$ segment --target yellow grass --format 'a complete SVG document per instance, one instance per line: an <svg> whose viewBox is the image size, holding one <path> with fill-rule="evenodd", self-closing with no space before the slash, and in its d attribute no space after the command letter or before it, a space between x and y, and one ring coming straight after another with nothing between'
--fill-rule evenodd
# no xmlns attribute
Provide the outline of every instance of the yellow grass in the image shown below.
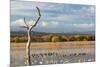
<svg viewBox="0 0 100 67"><path fill-rule="evenodd" d="M74 41L70 42L41 42L35 43L37 42L33 43L32 41L31 46L32 48L36 47L34 48L38 47L42 47L41 48L43 47L48 48L53 48L63 46L63 47L66 46L64 47L69 46L82 46L86 45L84 46L89 45L95 45L95 41ZM11 43L11 48L25 48L26 43Z"/></svg>

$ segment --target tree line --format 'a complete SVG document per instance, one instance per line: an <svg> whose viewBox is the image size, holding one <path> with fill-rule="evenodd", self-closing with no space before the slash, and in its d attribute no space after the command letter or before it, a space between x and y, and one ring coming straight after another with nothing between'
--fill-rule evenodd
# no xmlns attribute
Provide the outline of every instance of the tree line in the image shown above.
<svg viewBox="0 0 100 67"><path fill-rule="evenodd" d="M49 34L45 35L41 34L43 35L35 35L31 36L32 40L30 41L35 42L61 42L74 41L94 41L95 39L95 35L89 35L81 34L77 34L73 35L75 34L69 35L63 35ZM27 40L27 36L14 36L12 37L11 38L11 42L19 43L22 42L27 42L28 38Z"/></svg>

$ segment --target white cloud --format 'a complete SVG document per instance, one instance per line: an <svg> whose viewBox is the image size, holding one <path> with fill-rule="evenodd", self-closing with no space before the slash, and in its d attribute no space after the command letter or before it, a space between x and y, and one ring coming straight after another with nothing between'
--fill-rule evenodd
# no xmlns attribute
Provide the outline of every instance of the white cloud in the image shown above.
<svg viewBox="0 0 100 67"><path fill-rule="evenodd" d="M92 6L91 8L90 6L88 10L92 13L96 12L95 11L95 7Z"/></svg>
<svg viewBox="0 0 100 67"><path fill-rule="evenodd" d="M41 22L40 20L37 26L38 27L53 28L56 27L60 24L57 22L53 22L55 21L50 22L44 21ZM11 26L26 26L24 22L24 19L17 19L16 21L12 21L11 24ZM31 20L26 20L27 24L30 26L34 24L36 22Z"/></svg>
<svg viewBox="0 0 100 67"><path fill-rule="evenodd" d="M50 21L52 22L50 22L42 21L40 25L38 26L41 27L50 28L54 28L58 26L59 24L59 22Z"/></svg>
<svg viewBox="0 0 100 67"><path fill-rule="evenodd" d="M74 27L79 28L86 28L84 29L88 28L86 29L90 28L94 28L95 26L95 24L91 23L89 24L73 24Z"/></svg>
<svg viewBox="0 0 100 67"><path fill-rule="evenodd" d="M95 24L93 23L84 23L80 24L82 23L78 24L80 23L76 24L75 23L73 24L67 24L67 23L63 25L60 25L60 22L50 21L51 22L43 21L41 22L40 20L37 26L38 28L42 28L40 27L45 28L59 28L59 26L64 27L68 28L66 27L74 28L87 29L94 28L95 26ZM25 26L24 20L22 19L18 19L18 20L11 22L11 26ZM26 20L27 24L30 26L34 24L36 22L31 20Z"/></svg>
<svg viewBox="0 0 100 67"><path fill-rule="evenodd" d="M42 22L41 25L43 27L48 27L48 22Z"/></svg>
<svg viewBox="0 0 100 67"><path fill-rule="evenodd" d="M53 10L56 10L57 8L54 8L56 6L55 4L53 4L52 5L50 3L45 3L45 4L40 2L35 2L33 1L33 2L30 2L30 1L29 2L26 2L26 1L21 1L19 2L19 1L11 1L11 15L24 15L25 16L26 15L26 16L29 16L34 13L33 12L35 12L36 9L36 6L40 7L40 9L42 9L42 10L52 10L53 7ZM58 9L60 8L58 7ZM29 9L29 12L28 12ZM60 4L59 4L60 5ZM57 5L58 6L58 5ZM31 10L31 11L30 11Z"/></svg>
<svg viewBox="0 0 100 67"><path fill-rule="evenodd" d="M11 22L11 26L26 26L24 22L24 19L18 19L18 20ZM26 19L26 23L30 26L36 22L29 20L28 22Z"/></svg>
<svg viewBox="0 0 100 67"><path fill-rule="evenodd" d="M35 6L36 7L34 4L35 3L30 2L26 2L22 1L24 2L20 1L21 2L17 1L11 1L11 15L17 15L24 16L28 16L32 15L34 11L32 10L36 10ZM30 11L31 9L32 11Z"/></svg>
<svg viewBox="0 0 100 67"><path fill-rule="evenodd" d="M67 32L68 31L85 31L83 30L88 31L96 29L95 28L95 24L91 23L76 23L72 24L68 23L64 23L52 21L51 22L43 21L41 22L40 20L39 22L35 28L34 30L38 31L42 31L47 32L45 31L51 32L49 31L54 32L63 32L65 28ZM23 19L18 19L18 20L11 22L11 29L15 30L19 30L24 29L19 27L24 26L25 26L24 21ZM30 20L27 20L27 23L30 25L34 24L34 21Z"/></svg>
<svg viewBox="0 0 100 67"><path fill-rule="evenodd" d="M24 17L22 16L26 17L24 16L30 17L30 19L36 18L38 14L37 15L36 8L34 7L39 6L41 11L42 16L41 20L46 21L50 21L50 22L54 21L59 22L65 22L74 20L79 21L81 20L81 23L83 21L84 22L85 21L86 24L88 22L94 18L94 10L95 10L94 6L82 6L82 8L80 9L74 9L72 6L70 9L70 5L63 6L65 5L61 4L55 4L57 5L49 3L34 2L24 2L20 1L22 2L14 1L12 2L11 3L11 16L13 15L16 16ZM53 13L54 10L56 12L57 10L57 13ZM60 14L59 12L63 13L65 14ZM87 19L85 20L83 19ZM89 21L87 21L88 19ZM60 15L57 15L58 14ZM44 25L45 27L45 24Z"/></svg>
<svg viewBox="0 0 100 67"><path fill-rule="evenodd" d="M55 27L59 25L59 23L57 22L51 22L51 24L55 26Z"/></svg>

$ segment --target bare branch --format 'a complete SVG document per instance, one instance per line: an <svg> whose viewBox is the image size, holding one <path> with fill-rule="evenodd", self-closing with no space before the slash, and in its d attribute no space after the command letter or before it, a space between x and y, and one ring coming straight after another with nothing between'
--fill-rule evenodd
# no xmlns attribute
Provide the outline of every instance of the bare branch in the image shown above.
<svg viewBox="0 0 100 67"><path fill-rule="evenodd" d="M40 9L37 7L36 6L38 13L39 16L34 25L31 25L33 26L29 29L32 30L33 27L35 27L40 19L41 16Z"/></svg>
<svg viewBox="0 0 100 67"><path fill-rule="evenodd" d="M24 22L25 24L27 29L29 29L29 27L27 23L26 24L25 16L24 18Z"/></svg>

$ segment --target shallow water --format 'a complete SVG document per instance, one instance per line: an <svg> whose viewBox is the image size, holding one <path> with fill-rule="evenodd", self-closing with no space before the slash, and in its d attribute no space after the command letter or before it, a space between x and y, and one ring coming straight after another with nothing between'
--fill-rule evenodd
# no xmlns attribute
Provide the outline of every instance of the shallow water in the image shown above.
<svg viewBox="0 0 100 67"><path fill-rule="evenodd" d="M31 48L31 55L33 54L37 55L33 57L33 56L31 57L32 61L32 65L36 65L47 64L58 64L71 63L82 62L86 62L95 61L95 46L93 45L87 45L89 46L84 45L86 46L73 46L69 47L71 46L65 46L67 47L63 46L55 48L49 48L51 49L47 48L38 48L40 47L36 48ZM11 48L11 55L10 53L11 57L11 67L21 66L25 66L26 65L25 62L25 56L24 58L25 54L25 48ZM51 55L47 55L45 56L44 54L47 53L55 53ZM43 56L40 55L40 53L43 54ZM57 53L57 55L54 54Z"/></svg>

